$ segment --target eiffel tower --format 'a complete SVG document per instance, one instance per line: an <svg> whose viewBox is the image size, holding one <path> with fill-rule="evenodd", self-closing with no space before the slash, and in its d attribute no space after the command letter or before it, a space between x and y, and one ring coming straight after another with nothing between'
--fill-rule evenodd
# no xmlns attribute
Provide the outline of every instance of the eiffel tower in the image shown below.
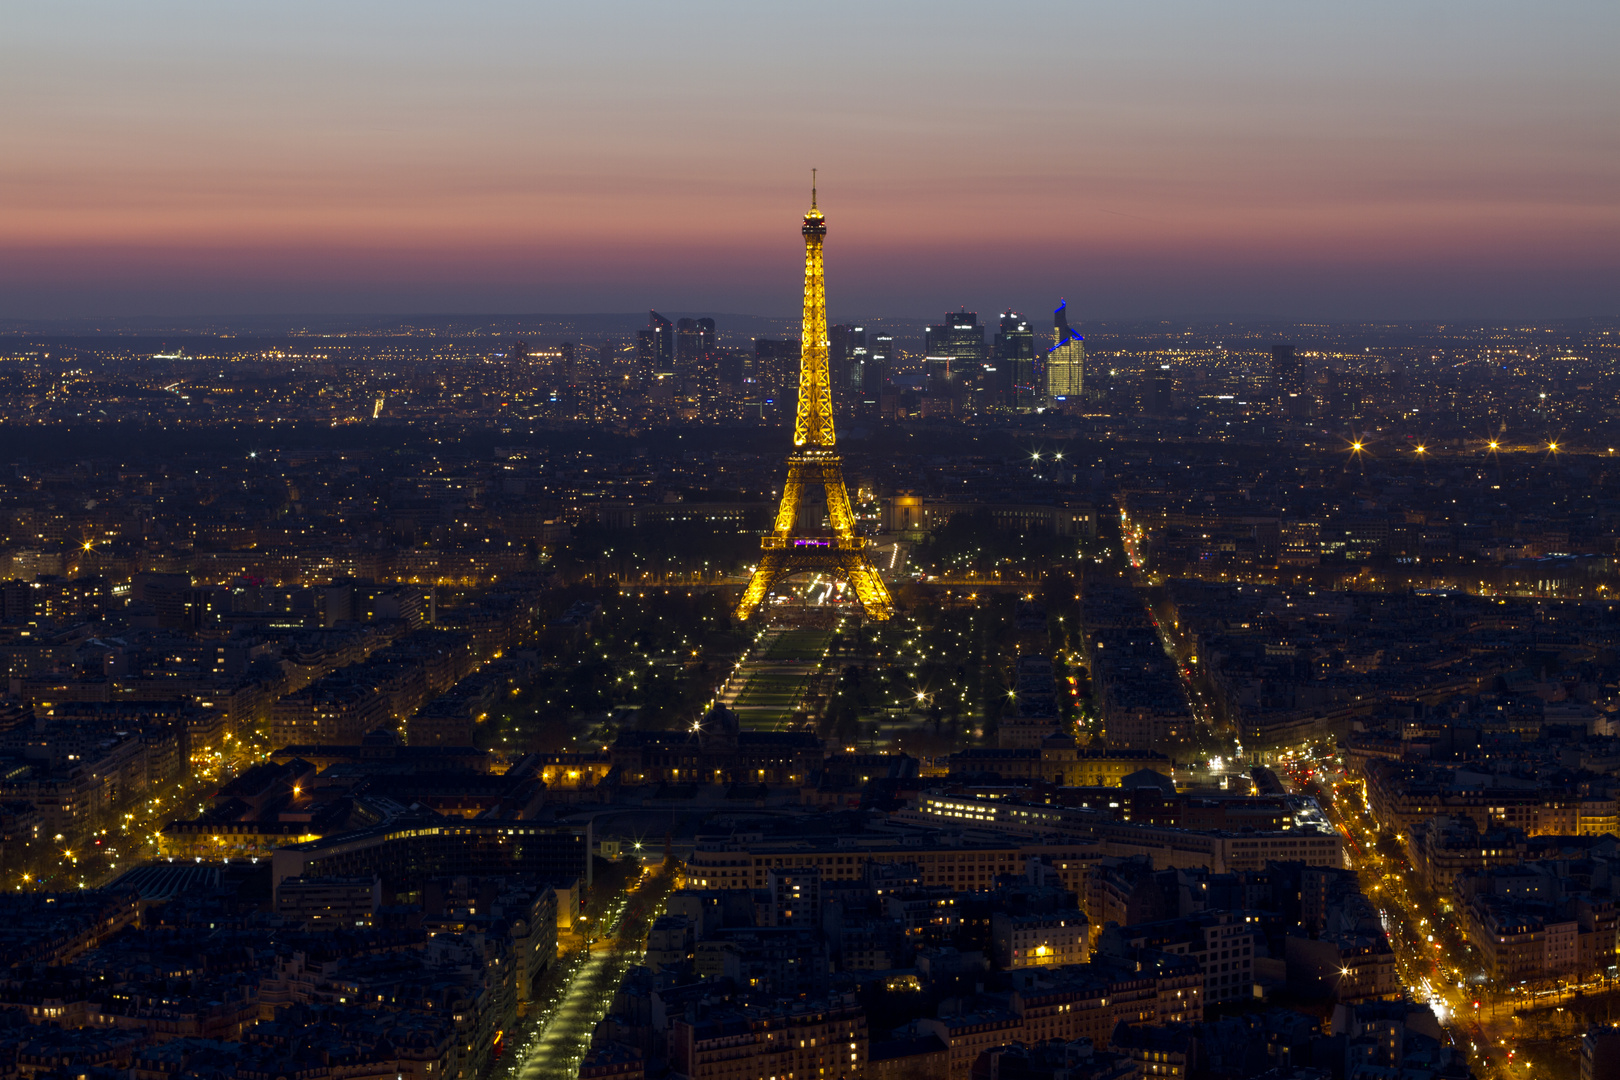
<svg viewBox="0 0 1620 1080"><path fill-rule="evenodd" d="M869 557L866 539L858 534L836 447L828 359L829 354L822 249L827 227L817 205L813 171L812 204L802 223L806 254L798 401L792 450L787 458L788 472L772 533L762 537L762 556L737 609L738 618L747 619L773 588L800 572L821 572L842 577L851 585L867 618L886 621L894 610L890 595ZM812 494L818 486L824 494L827 527L819 519L806 521L805 502L808 488Z"/></svg>

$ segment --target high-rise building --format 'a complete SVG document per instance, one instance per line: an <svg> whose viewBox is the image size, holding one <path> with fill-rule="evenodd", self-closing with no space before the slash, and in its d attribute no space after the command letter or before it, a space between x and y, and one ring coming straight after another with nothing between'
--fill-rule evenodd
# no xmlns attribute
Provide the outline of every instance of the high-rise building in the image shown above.
<svg viewBox="0 0 1620 1080"><path fill-rule="evenodd" d="M1168 365L1161 365L1152 372L1144 406L1144 411L1156 416L1168 416L1172 410L1172 386L1173 382Z"/></svg>
<svg viewBox="0 0 1620 1080"><path fill-rule="evenodd" d="M860 326L841 324L829 327L829 366L835 411L842 415L848 415L856 398L860 371L859 366L864 360L867 353L865 328Z"/></svg>
<svg viewBox="0 0 1620 1080"><path fill-rule="evenodd" d="M654 331L645 329L636 332L637 373L640 379L644 381L650 378L657 366L657 341Z"/></svg>
<svg viewBox="0 0 1620 1080"><path fill-rule="evenodd" d="M675 332L675 367L680 393L689 398L711 401L717 394L719 387L715 326L712 318L682 318L677 321Z"/></svg>
<svg viewBox="0 0 1620 1080"><path fill-rule="evenodd" d="M840 384L848 385L849 366L857 350L865 352L865 331L863 327L844 324L829 326L829 368L833 378L835 392Z"/></svg>
<svg viewBox="0 0 1620 1080"><path fill-rule="evenodd" d="M925 334L925 360L931 387L940 387L963 378L976 379L986 359L984 328L979 324L976 312L958 311L946 314L944 323L927 326Z"/></svg>
<svg viewBox="0 0 1620 1080"><path fill-rule="evenodd" d="M714 354L715 360L714 366L721 383L727 386L738 387L747 385L752 377L755 357L751 349L732 347L717 347Z"/></svg>
<svg viewBox="0 0 1620 1080"><path fill-rule="evenodd" d="M1284 390L1298 389L1298 365L1294 345L1285 343L1274 345L1272 349L1271 373L1274 387Z"/></svg>
<svg viewBox="0 0 1620 1080"><path fill-rule="evenodd" d="M716 343L715 321L711 318L680 318L676 324L675 337L675 359L677 370L684 371L701 364L704 358L714 351Z"/></svg>
<svg viewBox="0 0 1620 1080"><path fill-rule="evenodd" d="M797 393L797 378L801 347L800 342L760 338L755 340L754 378L758 394L779 403L791 403Z"/></svg>
<svg viewBox="0 0 1620 1080"><path fill-rule="evenodd" d="M656 350L655 369L660 372L670 372L674 370L674 328L672 322L655 311L649 311L649 332L653 335Z"/></svg>
<svg viewBox="0 0 1620 1080"><path fill-rule="evenodd" d="M1274 398L1278 415L1295 419L1303 419L1311 415L1315 407L1315 395L1307 392L1306 380L1300 368L1292 343L1278 343L1272 347L1269 384L1269 389Z"/></svg>
<svg viewBox="0 0 1620 1080"><path fill-rule="evenodd" d="M864 373L864 367L870 356L870 352L867 342L867 333L864 327L854 326L849 328L848 349L848 361L846 371L846 383L854 391L860 390Z"/></svg>
<svg viewBox="0 0 1620 1080"><path fill-rule="evenodd" d="M1082 337L1069 327L1066 316L1066 301L1061 301L1054 313L1054 344L1047 354L1045 366L1045 402L1047 406L1062 409L1073 409L1079 407L1083 385L1084 347Z"/></svg>
<svg viewBox="0 0 1620 1080"><path fill-rule="evenodd" d="M871 336L869 340L869 360L887 371L893 367L897 356L895 340L892 334L877 333Z"/></svg>
<svg viewBox="0 0 1620 1080"><path fill-rule="evenodd" d="M1009 310L1000 315L999 328L994 340L995 376L995 394L1005 406L1022 411L1031 411L1036 407L1040 389L1037 383L1034 335L1028 320L1019 313Z"/></svg>
<svg viewBox="0 0 1620 1080"><path fill-rule="evenodd" d="M638 356L644 379L657 375L666 377L674 373L674 326L670 321L655 311L650 311L648 328L637 332Z"/></svg>
<svg viewBox="0 0 1620 1080"><path fill-rule="evenodd" d="M868 352L862 364L859 400L857 407L859 414L870 419L875 419L881 415L882 396L889 384L889 374L893 367L896 356L895 340L892 334L874 333L868 335Z"/></svg>

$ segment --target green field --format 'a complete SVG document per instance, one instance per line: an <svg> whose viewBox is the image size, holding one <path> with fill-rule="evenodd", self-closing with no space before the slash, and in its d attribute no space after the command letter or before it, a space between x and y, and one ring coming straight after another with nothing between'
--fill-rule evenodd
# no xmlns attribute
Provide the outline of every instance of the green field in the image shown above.
<svg viewBox="0 0 1620 1080"><path fill-rule="evenodd" d="M808 675L760 672L750 675L735 703L738 707L765 707L791 711L798 702L810 680Z"/></svg>
<svg viewBox="0 0 1620 1080"><path fill-rule="evenodd" d="M762 659L770 663L814 662L820 659L832 636L829 631L813 629L792 629L782 632L770 646Z"/></svg>
<svg viewBox="0 0 1620 1080"><path fill-rule="evenodd" d="M831 635L826 631L811 629L790 629L782 632L760 653L745 664L743 685L732 704L744 728L756 730L776 729L787 723L803 698Z"/></svg>

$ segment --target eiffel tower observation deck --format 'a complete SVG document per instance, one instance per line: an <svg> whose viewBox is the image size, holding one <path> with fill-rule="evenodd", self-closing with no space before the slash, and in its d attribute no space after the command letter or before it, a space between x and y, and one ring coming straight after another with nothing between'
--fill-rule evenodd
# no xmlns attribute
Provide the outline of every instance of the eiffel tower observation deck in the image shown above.
<svg viewBox="0 0 1620 1080"><path fill-rule="evenodd" d="M841 456L837 453L830 378L823 253L826 223L818 207L813 180L811 205L802 227L806 250L799 386L793 445L787 459L787 477L772 532L762 538L762 556L738 607L738 617L747 619L774 590L799 573L820 573L847 580L867 618L884 621L894 612L889 592L871 561L866 538L859 535L843 477ZM824 501L825 517L817 512Z"/></svg>

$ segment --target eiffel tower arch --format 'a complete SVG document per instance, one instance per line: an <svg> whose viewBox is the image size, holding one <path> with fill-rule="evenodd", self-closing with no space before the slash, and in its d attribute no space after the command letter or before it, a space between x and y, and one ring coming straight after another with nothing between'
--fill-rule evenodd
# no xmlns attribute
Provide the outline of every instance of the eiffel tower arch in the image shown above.
<svg viewBox="0 0 1620 1080"><path fill-rule="evenodd" d="M858 534L836 445L831 391L822 245L826 232L824 215L819 211L813 182L812 204L803 224L806 252L799 390L793 445L787 459L787 474L772 533L762 538L762 555L736 612L746 620L774 588L800 572L819 572L847 580L867 618L883 621L891 616L894 602L871 560L866 538ZM825 506L825 521L807 520L806 505Z"/></svg>

